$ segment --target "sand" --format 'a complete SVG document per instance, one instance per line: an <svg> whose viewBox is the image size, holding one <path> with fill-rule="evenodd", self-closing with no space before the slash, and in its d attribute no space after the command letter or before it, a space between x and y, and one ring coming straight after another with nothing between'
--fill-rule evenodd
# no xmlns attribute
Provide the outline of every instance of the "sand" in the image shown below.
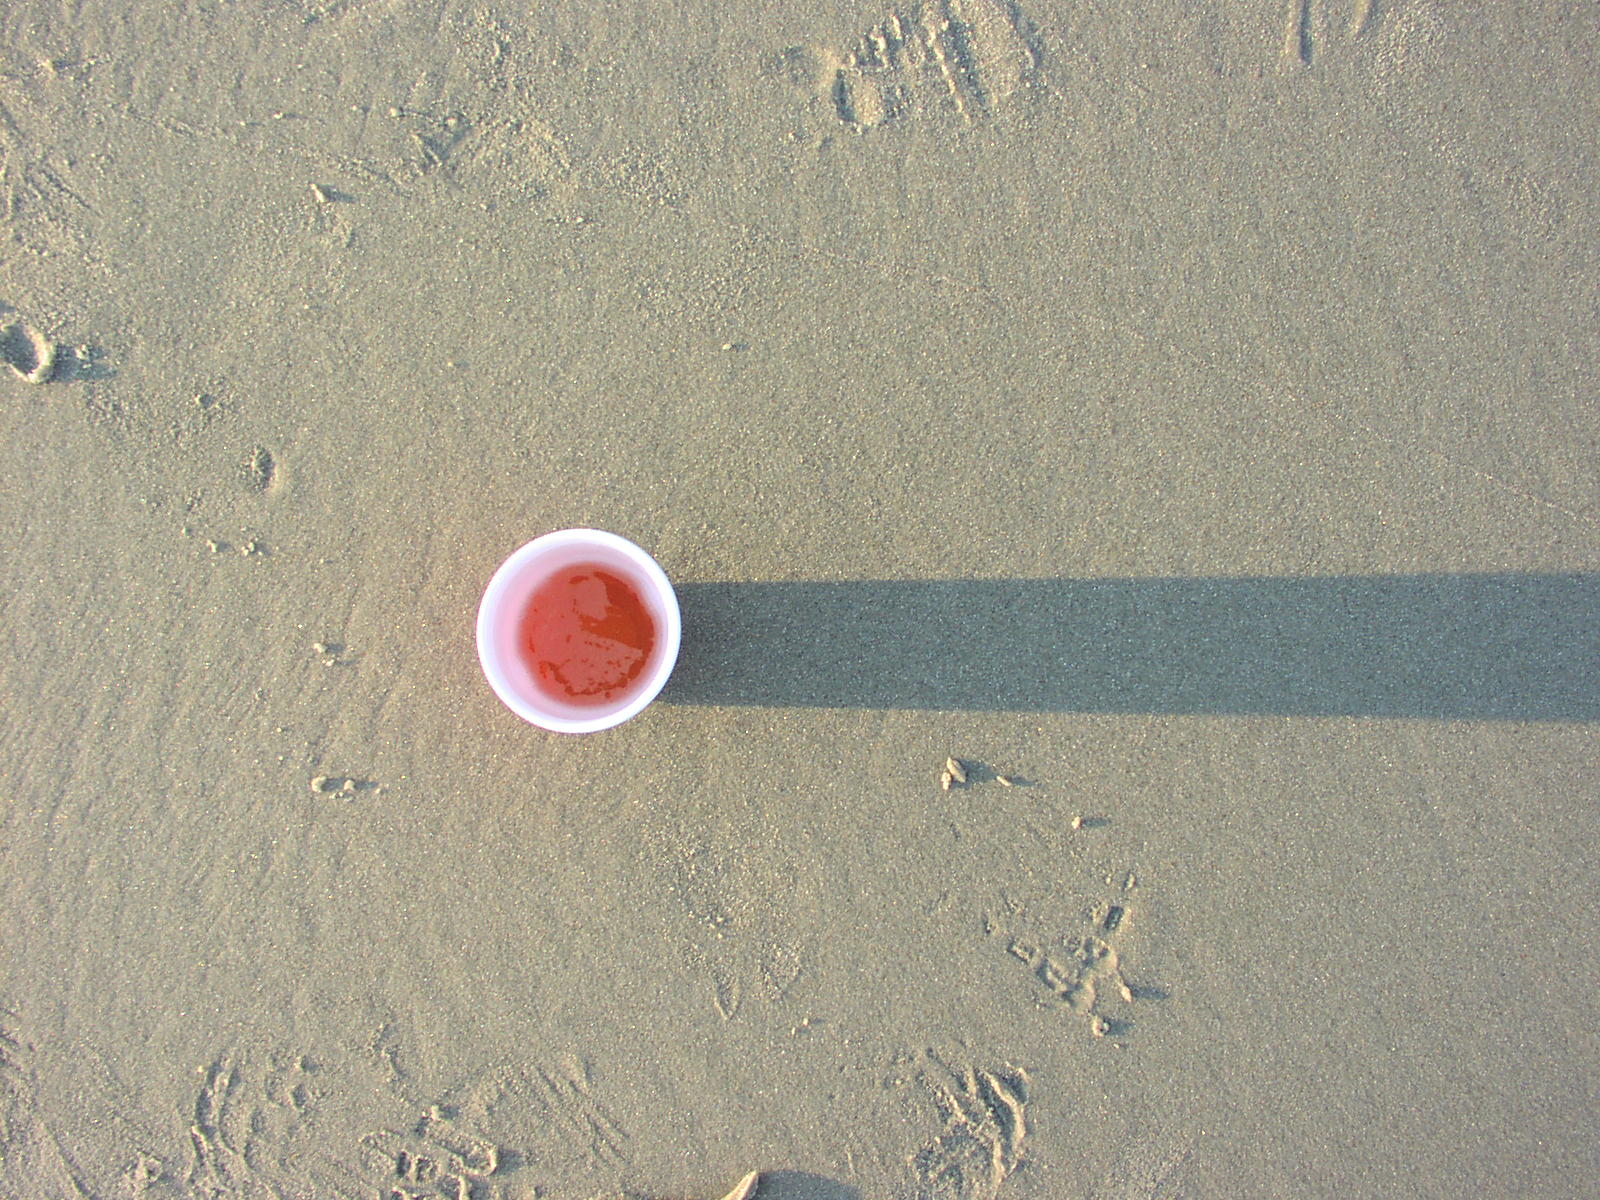
<svg viewBox="0 0 1600 1200"><path fill-rule="evenodd" d="M982 0L733 6L374 0L13 1L0 21L0 597L0 1197L717 1197L758 1169L757 1199L1586 1195L1599 1193L1600 923L1600 408L1597 28L1580 6L1350 0L1195 6ZM687 626L680 670L657 705L621 729L580 739L540 733L495 702L472 652L475 603L494 566L529 537L573 524L613 529L649 548L680 587ZM969 778L941 789L947 755Z"/></svg>

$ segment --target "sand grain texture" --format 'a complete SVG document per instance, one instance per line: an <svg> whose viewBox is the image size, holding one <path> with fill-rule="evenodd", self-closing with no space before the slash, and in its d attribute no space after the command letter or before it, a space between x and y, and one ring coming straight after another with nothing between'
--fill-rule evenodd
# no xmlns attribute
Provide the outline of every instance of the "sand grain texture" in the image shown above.
<svg viewBox="0 0 1600 1200"><path fill-rule="evenodd" d="M0 629L0 1194L35 1197L714 1197L757 1168L756 1200L1565 1195L1600 1192L1595 1109L1600 567L1595 26L1571 6L1327 0L1182 8L956 0L768 7L315 0L229 4L15 0L0 21ZM646 545L680 585L686 620L680 674L645 716L590 739L542 735L499 707L478 673L471 636L480 588L505 554L542 531L588 523Z"/></svg>

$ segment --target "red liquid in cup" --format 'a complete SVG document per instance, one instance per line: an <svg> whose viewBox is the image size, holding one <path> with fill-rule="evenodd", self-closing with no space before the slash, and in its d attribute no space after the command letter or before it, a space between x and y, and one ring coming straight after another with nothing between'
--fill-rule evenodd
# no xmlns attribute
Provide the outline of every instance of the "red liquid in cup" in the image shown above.
<svg viewBox="0 0 1600 1200"><path fill-rule="evenodd" d="M592 564L577 564L558 571L533 592L521 624L520 649L538 687L552 698L571 705L596 707L612 704L626 695L644 673L657 639L656 624L637 587L617 572Z"/></svg>

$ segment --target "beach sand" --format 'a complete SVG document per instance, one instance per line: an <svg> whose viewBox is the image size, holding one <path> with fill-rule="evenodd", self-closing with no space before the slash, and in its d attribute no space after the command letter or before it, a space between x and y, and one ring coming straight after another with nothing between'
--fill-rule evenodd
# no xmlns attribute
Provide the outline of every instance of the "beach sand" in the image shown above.
<svg viewBox="0 0 1600 1200"><path fill-rule="evenodd" d="M1600 907L1600 413L1597 27L1578 6L1327 0L1196 6L937 0L749 6L342 0L14 1L0 26L0 597L0 1197L717 1197L758 1169L757 1199L1555 1196L1600 1194L1600 996L1595 966ZM480 589L505 555L541 532L581 524L614 530L650 549L680 587L686 626L678 676L641 718L590 738L543 734L502 708L481 678L471 639Z"/></svg>

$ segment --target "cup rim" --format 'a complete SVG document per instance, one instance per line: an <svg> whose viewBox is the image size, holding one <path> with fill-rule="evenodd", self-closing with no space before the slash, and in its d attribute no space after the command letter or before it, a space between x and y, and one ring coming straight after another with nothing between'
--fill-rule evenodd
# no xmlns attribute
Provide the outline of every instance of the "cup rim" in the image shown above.
<svg viewBox="0 0 1600 1200"><path fill-rule="evenodd" d="M480 602L476 625L477 654L485 677L497 698L523 720L552 732L577 734L596 732L622 724L644 710L661 691L674 669L681 644L681 614L674 588L662 568L649 553L630 540L606 531L588 528L570 528L546 533L524 544L505 559L490 578ZM569 717L544 709L514 686L495 647L496 620L507 604L521 598L511 594L521 572L531 561L559 548L588 545L623 556L644 578L662 612L662 651L645 682L625 705L584 718Z"/></svg>

